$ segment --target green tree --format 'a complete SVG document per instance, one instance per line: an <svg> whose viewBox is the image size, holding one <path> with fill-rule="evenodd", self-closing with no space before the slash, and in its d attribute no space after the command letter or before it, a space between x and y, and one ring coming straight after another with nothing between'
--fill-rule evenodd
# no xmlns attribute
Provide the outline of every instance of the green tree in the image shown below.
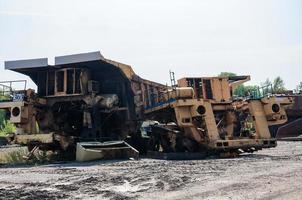
<svg viewBox="0 0 302 200"><path fill-rule="evenodd" d="M258 88L260 88L256 85L248 85L246 86L242 84L242 85L239 86L235 89L234 94L235 95L240 97L247 96L253 96L255 97L259 95L258 92Z"/></svg>
<svg viewBox="0 0 302 200"><path fill-rule="evenodd" d="M295 93L302 93L302 81L296 86Z"/></svg>
<svg viewBox="0 0 302 200"><path fill-rule="evenodd" d="M269 79L268 77L265 81L260 83L261 87L264 87L272 85L272 83Z"/></svg>
<svg viewBox="0 0 302 200"><path fill-rule="evenodd" d="M222 72L217 76L222 77L230 77L237 76L237 74L232 72Z"/></svg>
<svg viewBox="0 0 302 200"><path fill-rule="evenodd" d="M273 89L274 93L281 93L285 92L286 89L284 85L285 85L283 79L279 76L277 77L273 80Z"/></svg>
<svg viewBox="0 0 302 200"><path fill-rule="evenodd" d="M243 84L241 85L240 85L234 90L233 95L238 96L244 96L246 92L245 87Z"/></svg>
<svg viewBox="0 0 302 200"><path fill-rule="evenodd" d="M273 93L272 83L269 79L268 77L265 81L260 83L262 89L263 95L265 95L269 93Z"/></svg>

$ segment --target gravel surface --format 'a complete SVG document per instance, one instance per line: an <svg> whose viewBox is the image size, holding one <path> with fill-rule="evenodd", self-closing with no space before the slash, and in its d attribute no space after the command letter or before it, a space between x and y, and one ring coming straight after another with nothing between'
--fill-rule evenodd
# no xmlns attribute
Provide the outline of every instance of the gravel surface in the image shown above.
<svg viewBox="0 0 302 200"><path fill-rule="evenodd" d="M147 159L142 159L138 161L103 161L84 163L71 163L36 166L9 167L5 166L0 167L0 199L119 199L223 199L302 199L302 141L298 142L279 142L277 148L264 150L251 154L243 155L238 158L226 159L213 159L186 161L171 161Z"/></svg>

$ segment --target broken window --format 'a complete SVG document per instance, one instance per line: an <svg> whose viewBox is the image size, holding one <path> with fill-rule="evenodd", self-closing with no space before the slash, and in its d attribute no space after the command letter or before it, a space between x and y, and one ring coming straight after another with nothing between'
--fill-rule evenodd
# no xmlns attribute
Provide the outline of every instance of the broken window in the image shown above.
<svg viewBox="0 0 302 200"><path fill-rule="evenodd" d="M81 89L81 83L80 79L81 69L75 69L75 92L73 93L81 93L82 92Z"/></svg>
<svg viewBox="0 0 302 200"><path fill-rule="evenodd" d="M42 96L64 95L65 94L80 94L82 93L81 84L81 69L71 68L67 68L69 69L62 69L54 71L54 70L39 72L37 79L38 83L38 93Z"/></svg>
<svg viewBox="0 0 302 200"><path fill-rule="evenodd" d="M69 94L73 94L75 89L74 86L75 79L74 75L74 71L76 70L72 69L67 69L67 89L66 93Z"/></svg>
<svg viewBox="0 0 302 200"><path fill-rule="evenodd" d="M56 93L73 94L78 94L82 93L81 86L81 69L70 68L68 69L61 70L56 72L56 86L57 88Z"/></svg>
<svg viewBox="0 0 302 200"><path fill-rule="evenodd" d="M54 71L48 71L47 82L47 95L49 96L54 95L55 85L55 75Z"/></svg>
<svg viewBox="0 0 302 200"><path fill-rule="evenodd" d="M65 71L56 71L56 92L59 93L65 92L64 83L64 77Z"/></svg>

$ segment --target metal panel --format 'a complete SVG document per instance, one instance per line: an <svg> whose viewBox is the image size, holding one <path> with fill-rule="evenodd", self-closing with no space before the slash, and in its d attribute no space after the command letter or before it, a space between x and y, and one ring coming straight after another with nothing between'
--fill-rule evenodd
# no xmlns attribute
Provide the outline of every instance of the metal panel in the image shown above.
<svg viewBox="0 0 302 200"><path fill-rule="evenodd" d="M44 67L48 66L48 58L39 58L37 59L33 59L21 60L9 61L5 61L5 69L14 70L14 69L18 69L31 68Z"/></svg>
<svg viewBox="0 0 302 200"><path fill-rule="evenodd" d="M62 65L66 64L77 63L91 61L99 60L103 60L104 58L99 51L95 52L91 52L87 53L77 54L62 56L55 57L55 65Z"/></svg>
<svg viewBox="0 0 302 200"><path fill-rule="evenodd" d="M293 137L297 137L301 135L302 135L302 118L301 118L294 121L288 123L280 127L277 132L276 137L276 138L280 139L279 138Z"/></svg>

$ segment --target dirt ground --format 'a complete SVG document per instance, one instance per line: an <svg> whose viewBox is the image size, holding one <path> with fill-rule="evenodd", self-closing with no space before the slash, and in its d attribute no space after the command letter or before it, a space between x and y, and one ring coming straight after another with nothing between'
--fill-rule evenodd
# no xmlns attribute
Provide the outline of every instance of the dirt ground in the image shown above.
<svg viewBox="0 0 302 200"><path fill-rule="evenodd" d="M54 164L39 166L29 166L15 167L1 166L0 171L0 199L116 199L237 199L302 199L302 142L279 142L277 148L264 150L251 154L243 155L238 158L226 159L212 159L184 161L171 161L147 159L142 159L138 161L103 161L84 163L74 163Z"/></svg>

